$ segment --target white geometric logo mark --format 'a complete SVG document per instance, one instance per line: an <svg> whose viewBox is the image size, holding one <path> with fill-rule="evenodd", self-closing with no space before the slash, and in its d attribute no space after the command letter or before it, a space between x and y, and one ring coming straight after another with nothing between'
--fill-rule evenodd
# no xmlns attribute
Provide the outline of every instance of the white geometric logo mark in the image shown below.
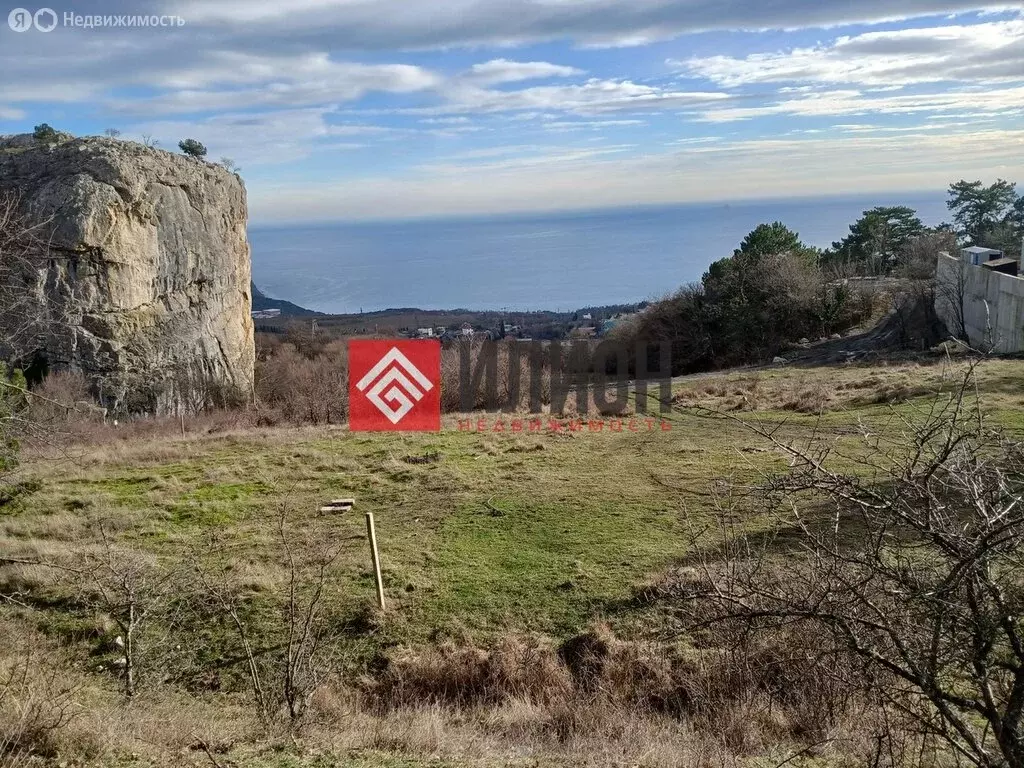
<svg viewBox="0 0 1024 768"><path fill-rule="evenodd" d="M364 393L370 401L393 425L397 425L426 393L433 389L434 384L396 348L392 348L356 385L358 390ZM421 386L417 387L413 380Z"/></svg>

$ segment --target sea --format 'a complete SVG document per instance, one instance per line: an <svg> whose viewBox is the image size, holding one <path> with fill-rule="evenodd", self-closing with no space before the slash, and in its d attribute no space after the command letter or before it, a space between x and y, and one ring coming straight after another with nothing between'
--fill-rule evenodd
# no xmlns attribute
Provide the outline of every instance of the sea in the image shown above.
<svg viewBox="0 0 1024 768"><path fill-rule="evenodd" d="M254 283L268 296L327 313L346 314L395 308L501 310L563 310L657 299L702 276L711 262L730 255L745 235L761 223L780 221L797 232L806 244L825 247L845 236L862 211L878 205L906 205L914 208L927 226L948 220L944 192L726 203L665 205L565 213L351 223L325 223L264 226L250 223Z"/></svg>

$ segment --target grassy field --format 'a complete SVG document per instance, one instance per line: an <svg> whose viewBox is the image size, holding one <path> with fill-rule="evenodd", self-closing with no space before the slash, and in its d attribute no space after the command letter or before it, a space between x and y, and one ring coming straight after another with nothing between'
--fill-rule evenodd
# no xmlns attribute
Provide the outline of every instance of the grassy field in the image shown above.
<svg viewBox="0 0 1024 768"><path fill-rule="evenodd" d="M261 642L260 617L278 610L289 579L289 553L333 551L337 556L327 578L325 605L338 632L341 664L354 675L370 674L382 656L450 641L484 646L511 635L531 635L556 643L598 623L608 625L619 637L643 639L655 631L661 617L635 596L689 553L709 522L717 492L785 469L787 460L740 420L777 425L787 438L855 445L859 430L899 432L951 381L959 365L940 362L736 372L676 384L671 429L524 433L460 431L453 418L439 434L359 434L340 429L212 429L198 420L184 434L133 437L113 430L88 444L37 445L29 451L22 472L40 488L0 515L0 552L27 563L0 566L5 626L67 654L97 701L114 702L119 682L96 669L109 627L61 571L31 562L81 563L89 555L99 558L113 546L171 570L187 563L218 583L230 583L246 596L244 617ZM211 650L218 641L198 631L167 653L163 665L171 669L146 692L148 720L119 711L133 737L112 751L99 748L102 764L161 762L172 747L153 747L154 712L174 709L183 689L198 720L233 722L225 713L242 711L243 665ZM387 719L374 723L375 736L334 742L322 753L252 755L225 736L221 764L399 766L477 763L518 765L515 749L458 749L438 735L381 739L380 729L402 729ZM988 361L977 369L977 392L993 422L1024 435L1024 365L1015 361ZM376 516L388 609L382 616L372 608L374 590L362 511ZM317 508L328 499L352 496L357 508L349 514L320 514ZM215 666L217 682L199 694L197 688ZM204 753L191 752L189 762L211 764ZM738 522L754 531L762 522L751 517ZM292 549L281 547L282 524Z"/></svg>

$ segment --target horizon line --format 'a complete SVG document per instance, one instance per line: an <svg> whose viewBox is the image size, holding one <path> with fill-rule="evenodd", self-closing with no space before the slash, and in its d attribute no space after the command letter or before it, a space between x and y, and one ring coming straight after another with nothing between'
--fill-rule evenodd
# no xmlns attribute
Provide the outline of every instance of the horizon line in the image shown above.
<svg viewBox="0 0 1024 768"><path fill-rule="evenodd" d="M861 192L843 194L732 198L715 198L699 201L677 201L646 203L630 203L601 206L571 207L566 208L505 211L485 213L461 213L431 214L416 216L392 216L322 219L294 219L260 222L249 220L246 226L258 229L268 229L301 226L323 226L342 225L347 226L393 224L405 224L447 221L473 221L551 218L576 215L580 216L605 214L618 211L624 212L675 208L736 207L786 203L813 202L819 203L825 200L855 200L886 196L890 198L909 195L926 196L946 196L947 190L917 188L893 191ZM880 200L879 205L885 204L886 200Z"/></svg>

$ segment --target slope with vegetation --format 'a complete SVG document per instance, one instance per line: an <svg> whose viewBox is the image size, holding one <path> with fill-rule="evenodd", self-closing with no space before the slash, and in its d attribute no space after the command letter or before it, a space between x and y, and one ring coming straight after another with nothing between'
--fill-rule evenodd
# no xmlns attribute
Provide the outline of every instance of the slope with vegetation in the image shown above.
<svg viewBox="0 0 1024 768"><path fill-rule="evenodd" d="M1024 434L1024 372L1011 360L956 365L939 359L920 363L739 373L676 384L671 431L465 432L452 422L442 434L362 435L330 428L255 429L240 415L222 414L186 422L147 422L116 429L54 411L34 416L74 439L30 442L17 481L35 489L0 507L2 622L8 642L0 656L0 721L8 755L127 764L317 765L343 755L353 765L416 765L428 755L452 764L646 764L778 762L812 754L821 762L938 765L951 752L978 750L996 766L1002 748L986 722L1002 721L1011 692L1005 632L991 623L983 663L993 702L967 701L977 678L961 644L941 650L942 699L924 684L864 663L818 614L793 627L790 615L824 588L839 596L862 561L851 556L820 570L835 551L824 537L839 514L846 547L883 545L902 566L873 575L884 598L903 610L898 590L920 590L921 600L893 618L965 622L1000 618L998 603L985 602L984 616L971 614L969 596L948 592L959 613L930 614L927 594L957 551L921 549L919 530L895 523L862 540L858 512L828 495L874 492L857 480L905 467L916 439L924 445L909 476L920 492L941 494L943 509L970 516L955 545L969 553L996 534L989 572L1012 606L1023 596L1009 569L1022 520L1008 503L1020 490L992 474ZM388 610L378 612L361 516L320 514L323 500L354 495L357 511L376 512ZM981 482L988 518L978 517L958 482ZM801 537L819 547L818 568L800 569ZM944 449L948 454L935 468L926 462ZM980 397L984 427L970 406Z"/></svg>
<svg viewBox="0 0 1024 768"><path fill-rule="evenodd" d="M589 765L1018 766L1024 759L1024 504L1024 373L1018 361L976 358L956 344L869 364L727 372L675 382L665 428L634 413L593 424L568 403L538 430L512 431L507 418L478 431L452 415L439 434L352 433L345 430L345 346L317 336L312 326L261 349L254 405L229 410L207 401L198 417L115 419L93 405L86 380L70 372L52 374L31 390L21 371L0 368L0 713L0 766L421 766ZM924 230L907 209L874 209L829 253L807 248L781 223L760 226L696 285L649 308L617 334L671 340L682 371L765 360L794 343L849 330L889 309L859 284L914 285L927 297L929 262L958 235ZM954 185L951 206L965 242L1021 226L1002 185ZM387 609L377 607L362 511L376 513ZM325 500L354 496L354 514L321 512Z"/></svg>
<svg viewBox="0 0 1024 768"><path fill-rule="evenodd" d="M934 287L931 283L938 254L966 244L1000 248L1010 257L1019 258L1024 229L1024 196L1018 197L1012 183L1001 180L987 187L980 182L960 181L950 186L948 205L955 223L926 228L912 209L905 207L875 207L850 227L850 235L823 252L805 245L781 222L761 225L749 234L732 256L713 263L699 283L685 286L663 301L654 303L631 323L617 330L618 338L632 342L665 340L672 344L674 373L688 373L738 365L769 362L799 342L844 334L889 312L930 316L924 324L933 325Z"/></svg>

